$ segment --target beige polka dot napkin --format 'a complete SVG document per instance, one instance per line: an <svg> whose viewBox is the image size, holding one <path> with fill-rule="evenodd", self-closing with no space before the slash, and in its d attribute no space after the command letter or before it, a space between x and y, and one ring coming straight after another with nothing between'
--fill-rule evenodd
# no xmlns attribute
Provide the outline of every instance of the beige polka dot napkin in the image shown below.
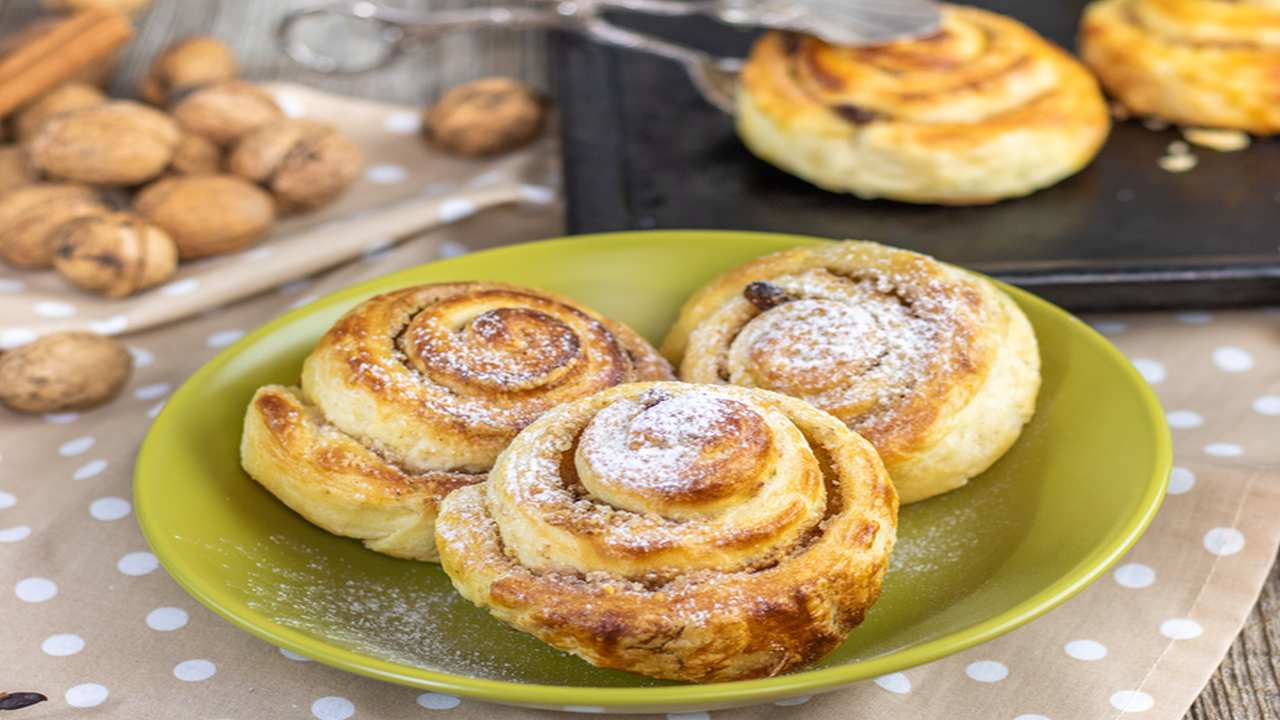
<svg viewBox="0 0 1280 720"><path fill-rule="evenodd" d="M556 208L511 203L400 245L178 323L126 336L139 368L123 396L108 406L86 413L23 417L0 411L0 617L6 622L0 660L0 690L42 692L50 701L13 715L21 720L92 718L132 720L404 719L472 720L554 716L390 685L336 670L277 649L238 630L195 602L169 579L149 552L132 518L130 475L136 447L172 388L243 332L296 305L361 280L446 254L559 234ZM1134 360L1165 403L1173 430L1176 459L1169 496L1148 533L1122 562L1095 585L1047 616L999 639L937 662L812 698L708 714L712 720L838 719L1071 720L1129 717L1157 720L1180 719L1231 643L1256 597L1280 538L1280 313L1260 311L1122 316L1095 319L1097 326ZM676 720L708 718L692 712Z"/></svg>
<svg viewBox="0 0 1280 720"><path fill-rule="evenodd" d="M241 252L181 264L177 275L165 284L122 300L104 299L71 286L53 271L26 272L0 266L0 350L19 345L43 334L57 330L86 329L112 335L143 330L237 300L381 249L431 228L456 221L488 207L514 202L549 203L555 198L549 185L549 134L532 147L494 161L461 160L433 150L420 139L417 109L326 94L300 85L266 85L288 115L319 119L336 125L363 149L367 162L364 176L338 201L318 211L284 218L262 242Z"/></svg>

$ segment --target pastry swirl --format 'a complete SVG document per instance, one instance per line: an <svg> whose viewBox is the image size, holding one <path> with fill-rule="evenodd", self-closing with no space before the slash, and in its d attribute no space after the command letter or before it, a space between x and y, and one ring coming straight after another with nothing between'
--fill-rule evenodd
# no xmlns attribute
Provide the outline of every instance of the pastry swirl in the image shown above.
<svg viewBox="0 0 1280 720"><path fill-rule="evenodd" d="M712 281L689 300L662 347L686 381L759 387L801 398L836 416L874 445L885 462L903 503L911 503L959 487L992 464L1012 445L1033 413L1039 381L1039 358L1031 325L1012 300L986 281L922 255L871 243L852 241L786 251L759 258Z"/></svg>
<svg viewBox="0 0 1280 720"><path fill-rule="evenodd" d="M553 294L492 283L454 283L412 287L369 299L342 317L324 336L304 363L300 389L275 386L260 388L249 406L242 443L242 462L248 473L308 520L333 533L363 539L372 550L422 560L436 560L433 531L438 502L452 489L481 480L499 453L521 429L552 406L626 382L670 378L670 366L634 331Z"/></svg>
<svg viewBox="0 0 1280 720"><path fill-rule="evenodd" d="M1185 125L1233 128L1263 135L1280 133L1280 4L1272 0L1104 0L1088 6L1081 25L1080 48L1083 59L1097 74L1106 89L1135 114L1151 115Z"/></svg>
<svg viewBox="0 0 1280 720"><path fill-rule="evenodd" d="M801 401L756 389L671 383L641 383L620 386L555 408L526 428L500 456L486 483L463 488L445 498L435 529L442 565L462 595L506 622L595 664L670 679L709 681L772 675L822 656L839 644L877 598L896 532L897 497L873 448L833 417Z"/></svg>
<svg viewBox="0 0 1280 720"><path fill-rule="evenodd" d="M768 162L828 190L921 203L978 204L1024 195L1052 184L1082 169L1096 155L1111 125L1104 101L1093 77L1075 59L1013 19L976 8L944 5L941 31L929 37L864 48L834 47L816 38L775 32L767 33L756 43L744 67L738 101L738 132L749 149Z"/></svg>

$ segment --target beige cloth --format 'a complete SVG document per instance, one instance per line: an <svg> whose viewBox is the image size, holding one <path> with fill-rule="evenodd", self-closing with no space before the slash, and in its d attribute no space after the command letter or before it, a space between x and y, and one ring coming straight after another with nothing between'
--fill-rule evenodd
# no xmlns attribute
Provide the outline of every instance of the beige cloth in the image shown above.
<svg viewBox="0 0 1280 720"><path fill-rule="evenodd" d="M22 272L0 266L0 349L16 346L50 331L85 328L108 334L135 332L249 296L387 246L400 239L432 227L459 220L488 207L513 202L551 203L555 197L548 183L550 133L532 148L492 161L461 159L436 151L416 138L420 129L417 109L327 94L295 84L267 85L289 116L319 119L336 125L362 148L366 158L365 175L334 203L316 211L282 218L262 241L244 251L181 264L176 275L166 283L123 300L104 299L73 287L54 271Z"/></svg>
<svg viewBox="0 0 1280 720"><path fill-rule="evenodd" d="M324 720L440 717L455 720L552 716L394 686L291 657L233 627L191 599L157 567L133 521L129 499L133 456L147 426L170 390L242 332L320 294L445 254L558 234L557 208L520 204L498 208L329 272L166 327L127 335L140 365L124 395L106 407L80 414L26 417L0 411L0 616L4 621L0 690L43 692L51 700L14 715L23 718L217 719L320 718ZM818 718L1086 719L1115 717L1126 707L1136 718L1180 719L1233 640L1257 595L1280 540L1280 314L1257 310L1214 314L1116 316L1097 323L1139 365L1171 412L1176 459L1172 492L1148 533L1114 571L1053 613L996 641L934 663L805 701L710 713L715 720ZM348 242L325 234L319 242Z"/></svg>

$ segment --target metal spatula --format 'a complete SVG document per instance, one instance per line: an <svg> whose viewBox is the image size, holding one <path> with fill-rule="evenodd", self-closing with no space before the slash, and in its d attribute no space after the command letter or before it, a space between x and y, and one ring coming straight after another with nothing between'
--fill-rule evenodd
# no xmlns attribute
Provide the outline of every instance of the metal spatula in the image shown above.
<svg viewBox="0 0 1280 720"><path fill-rule="evenodd" d="M364 0L338 2L291 13L282 20L277 33L282 50L300 64L321 73L358 73L385 66L415 45L447 33L484 27L528 28L551 27L581 34L602 42L680 61L703 96L714 106L732 114L739 59L719 57L618 26L606 20L605 12L620 11L675 17L705 15L729 24L783 29L815 35L836 45L872 45L931 34L939 28L941 20L937 4L926 0L558 0L529 7L489 7L421 13L386 7ZM318 51L306 42L299 28L309 19L338 17L372 23L379 50L358 60Z"/></svg>

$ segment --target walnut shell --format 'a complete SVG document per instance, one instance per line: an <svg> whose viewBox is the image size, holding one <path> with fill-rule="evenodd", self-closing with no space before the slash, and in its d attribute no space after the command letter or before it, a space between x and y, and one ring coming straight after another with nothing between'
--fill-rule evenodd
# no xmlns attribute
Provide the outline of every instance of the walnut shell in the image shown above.
<svg viewBox="0 0 1280 720"><path fill-rule="evenodd" d="M124 345L111 338L89 332L63 332L48 335L6 353L0 356L0 402L18 412L38 413L88 408L103 403L117 395L127 382L132 370L131 355Z"/></svg>
<svg viewBox="0 0 1280 720"><path fill-rule="evenodd" d="M38 182L38 175L30 166L22 150L16 146L2 146L0 150L0 196L16 188Z"/></svg>
<svg viewBox="0 0 1280 720"><path fill-rule="evenodd" d="M46 268L51 266L56 248L56 232L62 225L75 219L104 212L105 208L93 191L82 186L53 184L34 184L15 189L0 198L0 259L17 268Z"/></svg>
<svg viewBox="0 0 1280 720"><path fill-rule="evenodd" d="M127 101L113 101L105 104L59 114L49 118L25 146L31 164L51 177L93 184L114 185L133 185L157 176L169 165L180 138L179 126L165 114L141 104Z"/></svg>
<svg viewBox="0 0 1280 720"><path fill-rule="evenodd" d="M49 117L62 113L101 105L107 102L107 98L98 88L83 82L69 82L55 88L24 108L15 118L14 123L16 135L20 143L30 140Z"/></svg>
<svg viewBox="0 0 1280 720"><path fill-rule="evenodd" d="M173 108L173 116L185 129L202 136L220 145L230 144L248 132L283 116L282 112L269 93L248 82L233 80L209 84L194 91L179 101Z"/></svg>
<svg viewBox="0 0 1280 720"><path fill-rule="evenodd" d="M231 172L262 185L272 191L281 206L287 209L309 209L327 203L336 197L358 178L363 167L363 154L358 146L330 125L310 120L282 119L263 126L245 135L229 158L228 166Z"/></svg>
<svg viewBox="0 0 1280 720"><path fill-rule="evenodd" d="M227 45L215 38L206 36L191 36L171 46L155 59L139 86L140 95L145 101L158 105L167 105L173 96L206 84L235 78L239 72L234 53Z"/></svg>
<svg viewBox="0 0 1280 720"><path fill-rule="evenodd" d="M516 80L502 77L492 77L478 80L453 88L446 93L437 104L426 111L423 117L423 132L428 141L447 152L467 156L485 156L509 151L529 143L540 133L546 109L529 88Z"/></svg>
<svg viewBox="0 0 1280 720"><path fill-rule="evenodd" d="M135 200L134 210L170 234L178 248L179 257L184 260L240 250L257 240L267 232L274 220L275 209L272 197L260 188L238 177L229 175L194 175L161 179L141 191Z"/></svg>
<svg viewBox="0 0 1280 720"><path fill-rule="evenodd" d="M223 164L223 154L221 148L202 136L184 131L177 146L169 167L169 171L179 175L215 174L221 172Z"/></svg>
<svg viewBox="0 0 1280 720"><path fill-rule="evenodd" d="M177 266L177 247L167 233L132 213L118 212L92 215L62 224L57 234L57 247L54 259L55 269L74 285L113 298L121 298L165 281L173 275Z"/></svg>

